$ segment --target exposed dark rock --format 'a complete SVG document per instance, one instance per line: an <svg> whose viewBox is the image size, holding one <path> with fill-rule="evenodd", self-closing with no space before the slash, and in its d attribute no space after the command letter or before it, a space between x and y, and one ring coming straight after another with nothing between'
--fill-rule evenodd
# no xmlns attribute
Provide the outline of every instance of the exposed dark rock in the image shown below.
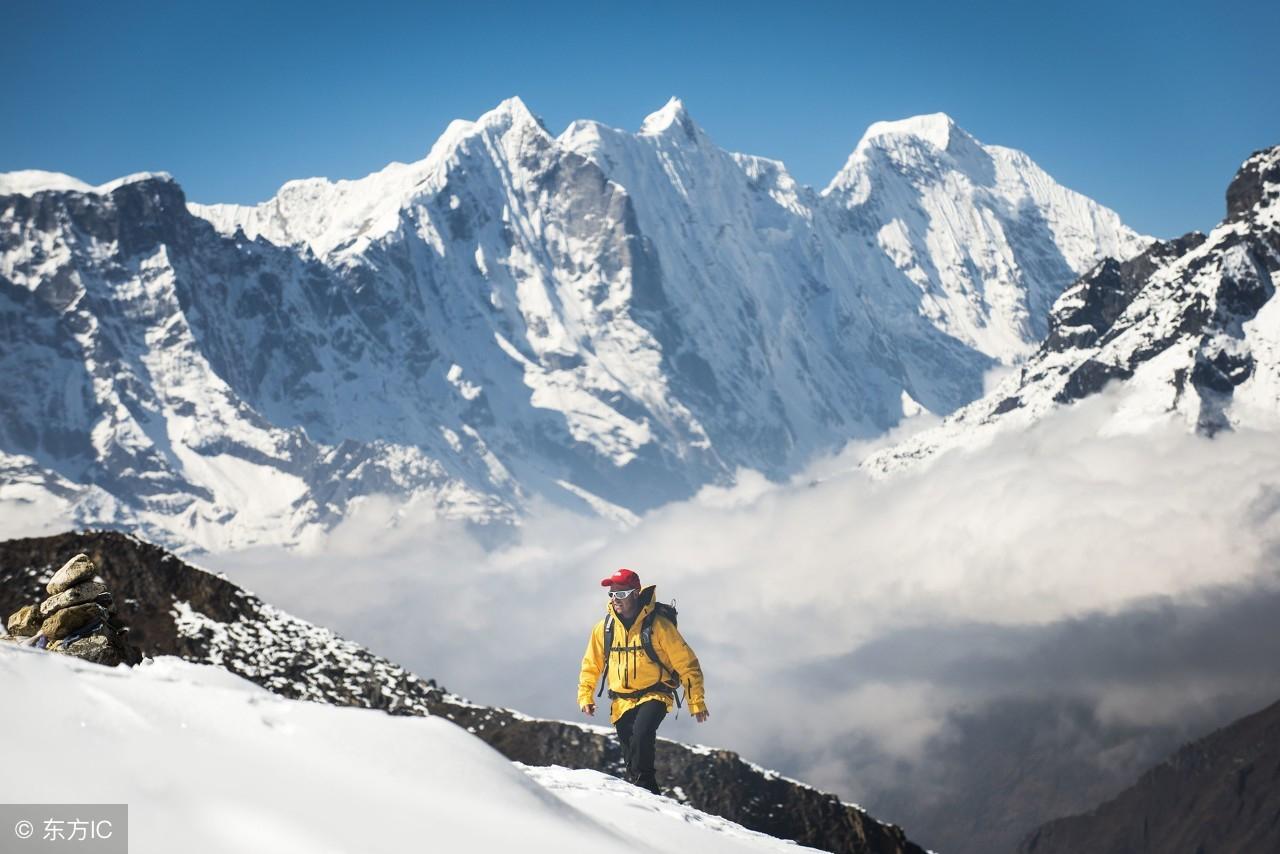
<svg viewBox="0 0 1280 854"><path fill-rule="evenodd" d="M1080 399L1098 392L1110 381L1128 379L1133 371L1123 366L1088 360L1073 372L1067 382L1056 396L1054 400L1060 404Z"/></svg>
<svg viewBox="0 0 1280 854"><path fill-rule="evenodd" d="M1276 155L1277 149L1273 147L1254 152L1240 168L1228 188L1226 195L1228 221L1247 217L1253 209L1266 202L1274 202L1280 189L1280 157Z"/></svg>
<svg viewBox="0 0 1280 854"><path fill-rule="evenodd" d="M1206 388L1229 395L1234 388L1244 382L1252 374L1254 363L1253 358L1247 353L1232 353L1224 350L1210 355L1203 352L1197 353L1197 358L1191 374L1191 380L1197 387Z"/></svg>
<svg viewBox="0 0 1280 854"><path fill-rule="evenodd" d="M107 587L115 592L120 616L131 628L130 639L147 655L176 655L191 661L219 665L281 696L345 706L380 709L392 714L443 716L466 728L512 760L528 764L594 769L621 775L623 761L615 738L602 728L529 718L509 710L475 705L322 628L280 612L221 577L192 567L160 548L116 532L86 532L0 542L0 612L40 598L45 581L70 554L87 553ZM829 851L856 854L924 854L898 827L880 823L860 809L825 793L760 769L729 751L697 749L666 740L658 741L659 761L667 791L680 787L689 805L765 833Z"/></svg>
<svg viewBox="0 0 1280 854"><path fill-rule="evenodd" d="M992 414L995 415L1003 414L1018 408L1022 405L1020 397L1013 396L1004 399L993 409Z"/></svg>
<svg viewBox="0 0 1280 854"><path fill-rule="evenodd" d="M1244 327L1274 295L1273 275L1280 266L1280 236L1267 219L1258 215L1260 207L1273 203L1280 176L1280 146L1256 153L1240 169L1228 192L1230 218L1244 226L1216 232L1213 245L1198 253L1207 238L1195 231L1172 241L1158 243L1126 263L1105 259L1072 285L1055 304L1050 320L1050 334L1032 361L1078 348L1096 350L1070 369L1067 382L1054 394L1055 403L1068 403L1099 392L1111 380L1131 378L1143 363L1177 345L1194 351L1194 366L1170 379L1181 400L1188 378L1201 399L1197 422L1199 431L1210 435L1231 425L1227 413L1234 389L1254 374L1255 360L1245 341ZM1174 276L1153 277L1153 273L1188 255ZM1101 351L1128 335L1122 346L1100 358Z"/></svg>
<svg viewBox="0 0 1280 854"><path fill-rule="evenodd" d="M1079 278L1063 295L1050 313L1048 335L1041 347L1041 352L1060 352L1072 348L1092 346L1107 332L1145 285L1151 274L1165 264L1202 244L1206 238L1200 232L1191 232L1174 240L1155 243L1142 253L1124 262L1106 258Z"/></svg>
<svg viewBox="0 0 1280 854"><path fill-rule="evenodd" d="M1172 758L1143 775L1136 784L1089 813L1049 822L1030 834L1018 848L1022 854L1157 854L1164 852L1232 852L1236 854L1280 851L1280 703L1276 703L1179 750Z"/></svg>
<svg viewBox="0 0 1280 854"><path fill-rule="evenodd" d="M88 636L68 641L56 641L47 646L50 651L63 653L86 661L111 667L122 663L118 641L106 633L99 632Z"/></svg>

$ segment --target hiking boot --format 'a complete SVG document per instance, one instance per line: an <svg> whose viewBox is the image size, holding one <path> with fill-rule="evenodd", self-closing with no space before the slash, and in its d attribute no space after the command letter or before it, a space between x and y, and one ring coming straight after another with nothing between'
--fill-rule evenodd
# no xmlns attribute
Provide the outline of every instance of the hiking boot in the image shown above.
<svg viewBox="0 0 1280 854"><path fill-rule="evenodd" d="M661 795L662 793L654 776L637 776L633 781L634 785L647 790L654 794Z"/></svg>

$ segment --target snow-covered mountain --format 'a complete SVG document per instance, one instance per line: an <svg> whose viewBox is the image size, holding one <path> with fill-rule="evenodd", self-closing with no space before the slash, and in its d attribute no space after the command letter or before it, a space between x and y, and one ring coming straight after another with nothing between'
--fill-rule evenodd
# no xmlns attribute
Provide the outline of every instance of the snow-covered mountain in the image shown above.
<svg viewBox="0 0 1280 854"><path fill-rule="evenodd" d="M1280 426L1280 303L1275 298L1275 277L1280 270L1280 145L1254 153L1245 161L1227 190L1227 217L1207 235L1193 232L1175 240L1157 243L1127 262L1105 259L1068 288L1053 305L1047 338L1030 360L988 395L956 412L936 427L864 459L861 467L876 476L916 466L946 450L984 445L1001 430L1030 427L1056 410L1109 389L1115 396L1114 410L1100 428L1106 432L1141 432L1154 425L1175 421L1202 435L1242 427L1271 431Z"/></svg>
<svg viewBox="0 0 1280 854"><path fill-rule="evenodd" d="M388 492L448 517L483 523L515 521L536 497L624 519L750 467L778 477L850 439L877 435L920 406L944 414L978 397L987 368L1020 360L1043 336L1043 310L1072 279L1106 255L1127 260L1148 245L1111 212L1057 184L1018 151L980 144L942 114L873 125L829 187L820 193L796 184L780 162L720 150L675 98L633 134L578 120L555 137L516 98L471 122L453 122L424 159L351 181L295 180L258 207L189 204L166 175L135 176L94 188L66 176L28 172L0 175L0 320L6 328L0 396L0 501L64 513L73 522L135 526L166 542L217 549L264 542L297 542L341 519L364 496Z"/></svg>

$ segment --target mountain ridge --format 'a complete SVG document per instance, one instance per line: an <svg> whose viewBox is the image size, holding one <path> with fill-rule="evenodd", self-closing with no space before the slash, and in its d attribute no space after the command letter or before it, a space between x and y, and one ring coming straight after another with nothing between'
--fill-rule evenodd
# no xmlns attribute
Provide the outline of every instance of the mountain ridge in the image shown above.
<svg viewBox="0 0 1280 854"><path fill-rule="evenodd" d="M1031 310L1107 249L1132 255L1147 245L1112 214L973 140L990 171L985 185L930 148L904 172L888 161L861 173L876 188L869 205L799 187L779 162L721 150L674 99L638 134L578 120L554 138L519 99L509 99L474 122L455 122L421 162L392 165L356 181L290 181L276 198L253 208L188 205L172 179L141 179L98 194L65 189L0 196L0 278L16 347L3 358L29 376L4 391L12 410L0 418L0 499L56 510L69 522L127 525L174 546L209 550L314 541L371 495L386 495L436 516L490 527L516 525L536 500L625 520L750 468L780 479L850 439L877 436L919 406L943 414L979 396L988 368L1017 361L1035 339Z"/></svg>

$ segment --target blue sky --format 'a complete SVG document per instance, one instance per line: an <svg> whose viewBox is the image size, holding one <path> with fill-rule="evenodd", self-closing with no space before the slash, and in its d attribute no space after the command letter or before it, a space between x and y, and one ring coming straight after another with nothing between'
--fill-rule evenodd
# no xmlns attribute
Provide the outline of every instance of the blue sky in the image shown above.
<svg viewBox="0 0 1280 854"><path fill-rule="evenodd" d="M94 184L135 171L168 170L195 201L252 203L269 198L283 181L308 176L359 177L395 160L418 160L453 118L472 118L516 94L557 133L573 118L590 118L631 130L674 94L682 97L695 120L724 148L782 159L801 183L824 187L872 121L943 110L982 141L1023 149L1060 181L1110 206L1137 229L1163 237L1212 226L1222 215L1225 184L1249 152L1280 141L1280 3L1227 1L1180 9L1169 3L875 3L537 4L111 3L42 1L0 6L4 48L0 53L0 171L35 168L66 172Z"/></svg>

